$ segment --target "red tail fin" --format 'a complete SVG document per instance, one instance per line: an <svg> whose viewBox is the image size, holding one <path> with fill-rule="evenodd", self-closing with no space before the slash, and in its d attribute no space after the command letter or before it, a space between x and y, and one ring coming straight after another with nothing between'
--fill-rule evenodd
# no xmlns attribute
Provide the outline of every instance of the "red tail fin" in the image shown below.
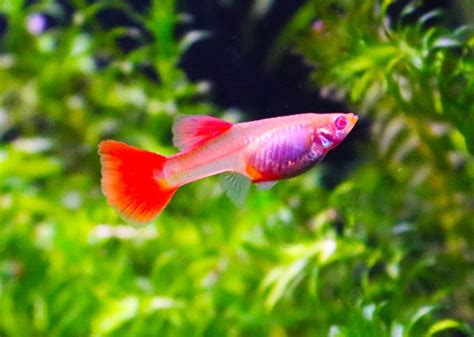
<svg viewBox="0 0 474 337"><path fill-rule="evenodd" d="M102 167L102 189L107 199L108 203L116 209L122 217L134 223L143 224L149 222L154 219L167 204L175 192L177 188L173 187L168 187L165 182L160 182L157 178L160 174L166 161L166 157L130 146L126 144L114 141L107 140L99 143L99 151Z"/></svg>

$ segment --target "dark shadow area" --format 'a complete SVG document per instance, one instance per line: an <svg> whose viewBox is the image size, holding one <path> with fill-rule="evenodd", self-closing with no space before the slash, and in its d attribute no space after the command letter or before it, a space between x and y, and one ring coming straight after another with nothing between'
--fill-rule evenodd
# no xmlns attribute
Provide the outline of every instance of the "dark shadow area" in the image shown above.
<svg viewBox="0 0 474 337"><path fill-rule="evenodd" d="M182 59L181 66L192 80L209 80L212 84L212 95L215 103L225 108L236 107L243 111L251 119L284 115L312 111L316 112L345 111L345 105L320 98L317 88L311 88L305 85L311 69L298 54L289 52L285 54L281 62L274 69L266 69L264 61L280 31L304 1L276 1L270 11L257 21L249 17L251 1L240 1L229 7L224 7L209 1L204 5L191 1L183 1L182 10L190 14L193 20L187 29L207 30L211 32L211 37L192 46Z"/></svg>

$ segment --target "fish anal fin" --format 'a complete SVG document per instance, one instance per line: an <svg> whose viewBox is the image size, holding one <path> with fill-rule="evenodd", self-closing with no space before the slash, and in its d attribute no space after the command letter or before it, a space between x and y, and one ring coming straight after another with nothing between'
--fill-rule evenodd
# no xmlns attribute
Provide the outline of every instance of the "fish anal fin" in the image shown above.
<svg viewBox="0 0 474 337"><path fill-rule="evenodd" d="M259 190L268 190L272 188L272 187L276 185L277 181L261 181L263 182L258 182L256 183L258 191Z"/></svg>
<svg viewBox="0 0 474 337"><path fill-rule="evenodd" d="M176 119L173 125L173 144L182 151L190 149L220 135L233 126L233 123L217 118L204 115L193 115L191 116L181 116Z"/></svg>
<svg viewBox="0 0 474 337"><path fill-rule="evenodd" d="M222 188L233 203L240 207L244 202L248 193L251 182L248 178L240 174L236 173L225 173L220 176L220 182Z"/></svg>

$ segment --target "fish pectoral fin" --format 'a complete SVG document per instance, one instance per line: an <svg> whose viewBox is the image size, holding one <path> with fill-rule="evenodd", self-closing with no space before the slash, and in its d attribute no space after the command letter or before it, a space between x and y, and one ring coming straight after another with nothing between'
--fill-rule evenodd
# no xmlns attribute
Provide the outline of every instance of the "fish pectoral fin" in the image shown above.
<svg viewBox="0 0 474 337"><path fill-rule="evenodd" d="M245 200L248 193L251 182L248 178L238 173L225 173L220 175L220 183L223 190L233 203L238 206L242 206Z"/></svg>
<svg viewBox="0 0 474 337"><path fill-rule="evenodd" d="M263 190L268 190L272 188L272 187L276 185L277 181L263 181L265 182L260 182L254 183L257 185L257 189L262 191Z"/></svg>

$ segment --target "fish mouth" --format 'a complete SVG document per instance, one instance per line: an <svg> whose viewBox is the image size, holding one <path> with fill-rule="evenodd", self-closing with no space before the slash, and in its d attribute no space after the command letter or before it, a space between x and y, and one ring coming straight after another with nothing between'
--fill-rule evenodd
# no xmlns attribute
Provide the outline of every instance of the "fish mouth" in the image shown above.
<svg viewBox="0 0 474 337"><path fill-rule="evenodd" d="M352 113L347 113L346 116L347 120L348 118L348 123L345 130L346 134L346 135L350 132L351 132L357 122L359 118L356 114Z"/></svg>
<svg viewBox="0 0 474 337"><path fill-rule="evenodd" d="M348 116L349 121L352 126L354 126L357 122L359 118L356 114L352 113L349 113Z"/></svg>

